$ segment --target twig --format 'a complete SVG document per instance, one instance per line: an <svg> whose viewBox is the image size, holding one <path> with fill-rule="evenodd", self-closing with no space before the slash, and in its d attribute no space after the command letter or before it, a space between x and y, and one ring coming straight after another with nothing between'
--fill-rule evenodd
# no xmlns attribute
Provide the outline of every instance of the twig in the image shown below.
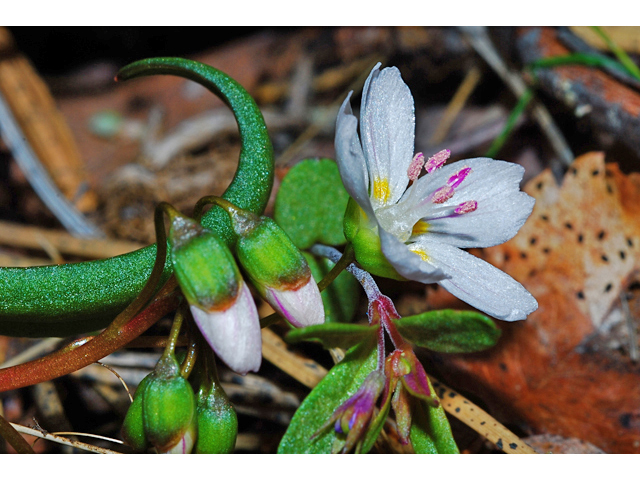
<svg viewBox="0 0 640 480"><path fill-rule="evenodd" d="M118 454L118 452L88 444L74 440L70 440L66 438L51 433L17 424L11 423L11 424L18 432L27 434L35 437L40 438L64 445L68 445L79 449L94 453L109 454ZM106 437L100 437L102 438L114 441L113 439L109 439ZM78 433L74 433L74 435L83 435ZM91 436L93 435L87 434L87 435Z"/></svg>
<svg viewBox="0 0 640 480"><path fill-rule="evenodd" d="M477 85L481 77L480 71L477 67L473 67L467 73L463 81L447 106L442 118L437 128L429 140L429 145L437 144L444 141L452 125Z"/></svg>
<svg viewBox="0 0 640 480"><path fill-rule="evenodd" d="M42 249L44 241L60 253L95 259L105 258L124 254L140 248L146 245L133 242L103 239L83 239L75 237L65 232L45 229L29 226L24 226L9 222L0 221L0 244L33 249Z"/></svg>
<svg viewBox="0 0 640 480"><path fill-rule="evenodd" d="M60 344L61 340L60 338L48 338L37 343L11 358L0 364L0 368L5 368L9 367L30 361L40 356L51 352Z"/></svg>
<svg viewBox="0 0 640 480"><path fill-rule="evenodd" d="M477 52L481 56L509 87L518 99L526 93L527 86L522 78L517 74L509 70L491 42L485 27L459 27L464 33L471 44ZM565 166L569 166L574 161L574 156L568 144L546 108L538 102L534 101L532 107L532 114L538 123L562 162Z"/></svg>

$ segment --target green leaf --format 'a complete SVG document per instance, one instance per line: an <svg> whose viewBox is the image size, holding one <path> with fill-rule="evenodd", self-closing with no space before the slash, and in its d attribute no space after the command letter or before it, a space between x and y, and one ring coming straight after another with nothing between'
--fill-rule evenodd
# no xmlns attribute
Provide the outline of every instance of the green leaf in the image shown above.
<svg viewBox="0 0 640 480"><path fill-rule="evenodd" d="M494 346L497 342L501 333L492 320L485 316L476 312L468 311L441 310L426 312L418 315L401 318L393 322L403 337L419 346L435 351L445 353L467 353L480 351Z"/></svg>
<svg viewBox="0 0 640 480"><path fill-rule="evenodd" d="M310 439L329 420L336 409L358 390L364 380L377 367L377 351L375 341L364 342L348 351L344 359L330 370L327 375L309 394L295 413L289 426L278 448L278 453L286 454L301 453L331 453L335 442L340 448L344 444L344 440L339 438L334 429L329 427L315 438Z"/></svg>
<svg viewBox="0 0 640 480"><path fill-rule="evenodd" d="M287 342L294 343L302 341L316 341L322 344L325 349L336 348L348 349L368 338L374 338L380 326L378 325L360 325L337 323L327 323L323 324L290 330L287 334L285 338Z"/></svg>
<svg viewBox="0 0 640 480"><path fill-rule="evenodd" d="M410 435L410 439L416 454L458 454L459 450L453 437L450 426L443 408L441 404L437 407L431 407L424 401L414 397L413 401L414 403ZM437 399L433 386L429 383L433 398Z"/></svg>
<svg viewBox="0 0 640 480"><path fill-rule="evenodd" d="M296 246L302 249L306 249L317 243L332 245L340 245L346 242L343 232L343 219L349 197L343 186L337 166L332 159L306 159L295 165L287 174L283 180L276 197L274 217L277 223L285 230Z"/></svg>
<svg viewBox="0 0 640 480"><path fill-rule="evenodd" d="M360 297L361 287L356 279L348 271L343 271L337 277L321 294L325 312L325 323L340 322L346 323L352 320L356 312ZM328 259L316 257L308 253L303 252L316 282L322 280L335 264Z"/></svg>

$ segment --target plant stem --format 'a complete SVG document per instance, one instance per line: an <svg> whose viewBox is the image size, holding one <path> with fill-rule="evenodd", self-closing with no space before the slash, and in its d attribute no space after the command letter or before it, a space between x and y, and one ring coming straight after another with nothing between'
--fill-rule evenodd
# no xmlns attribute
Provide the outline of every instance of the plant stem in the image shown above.
<svg viewBox="0 0 640 480"><path fill-rule="evenodd" d="M325 289L336 279L339 274L355 261L355 254L351 244L347 244L344 252L337 261L333 260L335 263L334 267L330 270L324 278L318 283L318 287L321 293ZM324 253L318 253L322 250L332 248L319 245L315 245L311 248L311 252L323 256L328 256ZM316 247L320 247L317 250Z"/></svg>

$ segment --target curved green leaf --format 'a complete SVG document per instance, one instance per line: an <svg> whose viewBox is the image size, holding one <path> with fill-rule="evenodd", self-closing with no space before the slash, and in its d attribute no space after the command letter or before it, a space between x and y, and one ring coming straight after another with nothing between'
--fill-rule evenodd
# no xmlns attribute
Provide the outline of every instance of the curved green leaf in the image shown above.
<svg viewBox="0 0 640 480"><path fill-rule="evenodd" d="M497 342L501 333L492 320L481 314L469 311L440 310L427 312L417 315L402 318L394 321L395 326L403 337L417 345L435 351L445 353L467 353L480 351L494 346Z"/></svg>
<svg viewBox="0 0 640 480"><path fill-rule="evenodd" d="M287 342L294 343L302 341L315 341L321 343L325 349L334 348L348 349L368 338L374 338L380 327L379 325L360 325L337 323L324 323L326 324L317 325L291 330L287 333L285 338Z"/></svg>
<svg viewBox="0 0 640 480"><path fill-rule="evenodd" d="M274 217L277 223L285 230L296 246L302 249L306 249L317 243L332 245L340 245L345 243L343 231L343 219L349 197L342 183L336 163L330 159L306 159L295 165L284 178L280 186L276 199Z"/></svg>
<svg viewBox="0 0 640 480"><path fill-rule="evenodd" d="M328 428L316 437L311 438L330 418L336 409L358 390L364 380L377 367L377 353L375 340L362 343L348 352L343 360L332 368L327 375L310 393L296 412L278 448L278 453L284 454L303 453L331 453L335 443L340 449L345 442L336 435L334 428Z"/></svg>

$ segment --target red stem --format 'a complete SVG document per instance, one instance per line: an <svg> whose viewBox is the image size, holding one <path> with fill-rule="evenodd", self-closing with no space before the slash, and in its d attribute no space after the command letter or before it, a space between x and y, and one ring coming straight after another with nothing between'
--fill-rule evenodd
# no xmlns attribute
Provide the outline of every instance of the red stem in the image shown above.
<svg viewBox="0 0 640 480"><path fill-rule="evenodd" d="M128 343L143 333L158 320L171 311L176 309L179 303L179 296L175 290L175 283L169 281L146 308L123 326L115 331L108 328L101 333L82 345L72 349L63 349L41 358L16 366L0 369L0 392L11 390L32 385L71 373L98 361L107 355L123 347Z"/></svg>

